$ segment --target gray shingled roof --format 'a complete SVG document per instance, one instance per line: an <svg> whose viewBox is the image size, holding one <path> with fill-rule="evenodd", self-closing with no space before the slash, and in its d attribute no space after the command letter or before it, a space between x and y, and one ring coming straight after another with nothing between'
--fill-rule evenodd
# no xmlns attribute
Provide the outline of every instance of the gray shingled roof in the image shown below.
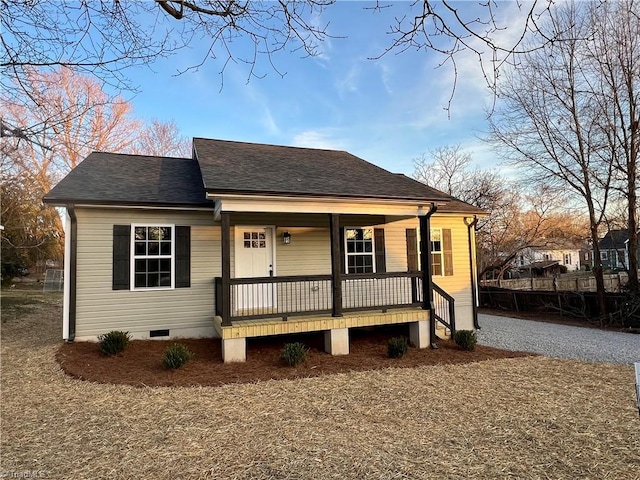
<svg viewBox="0 0 640 480"><path fill-rule="evenodd" d="M405 176L389 172L344 151L302 148L194 138L194 150L201 169L205 187L208 193L280 194L312 196L405 199L425 201L449 201L451 197Z"/></svg>
<svg viewBox="0 0 640 480"><path fill-rule="evenodd" d="M60 205L72 203L83 204L151 205L164 206L212 206L212 202L206 200L206 193L219 194L226 193L357 198L406 200L441 203L437 211L473 214L485 212L403 175L390 172L343 151L302 148L194 138L195 159L187 159L93 152L43 198L46 203Z"/></svg>
<svg viewBox="0 0 640 480"><path fill-rule="evenodd" d="M46 203L61 205L70 203L91 204L154 205L162 206L213 206L212 202L207 200L198 163L192 159L188 159L93 152L43 198Z"/></svg>
<svg viewBox="0 0 640 480"><path fill-rule="evenodd" d="M612 230L608 231L606 235L599 241L599 248L607 250L624 249L625 243L629 237L629 229L619 229L617 230Z"/></svg>

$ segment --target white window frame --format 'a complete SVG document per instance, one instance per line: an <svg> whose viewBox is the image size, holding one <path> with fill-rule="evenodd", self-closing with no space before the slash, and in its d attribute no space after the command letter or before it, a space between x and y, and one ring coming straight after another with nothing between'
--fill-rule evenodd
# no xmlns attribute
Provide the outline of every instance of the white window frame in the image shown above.
<svg viewBox="0 0 640 480"><path fill-rule="evenodd" d="M375 233L373 227L361 226L348 226L344 228L344 241L345 263L345 274L356 274L354 273L349 273L349 257L351 256L370 255L372 260L372 273L376 273L375 240ZM372 247L371 252L356 252L348 253L348 244L347 231L350 230L371 230L371 245Z"/></svg>
<svg viewBox="0 0 640 480"><path fill-rule="evenodd" d="M603 261L607 261L609 260L608 251L605 250L600 252L600 260Z"/></svg>
<svg viewBox="0 0 640 480"><path fill-rule="evenodd" d="M433 246L433 240L430 238L431 253L432 257L431 262L431 270L432 277L435 276L444 277L444 260L443 241L443 237L442 228L430 228L430 236L431 236L434 231L440 231L440 244L441 250L435 253L440 255L440 274L435 274L433 270L433 257L434 253ZM419 269L421 270L421 260L422 256L421 243L421 232L420 228L417 228L418 258Z"/></svg>
<svg viewBox="0 0 640 480"><path fill-rule="evenodd" d="M135 291L147 291L170 290L175 289L175 259L176 231L175 224L147 223L139 223L135 224L131 224L130 257L130 290ZM139 259L166 259L169 258L171 263L171 286L144 287L135 287L135 261ZM171 255L135 255L135 231L136 227L153 228L151 227L167 228L171 228Z"/></svg>
<svg viewBox="0 0 640 480"><path fill-rule="evenodd" d="M564 256L564 264L567 265L572 265L572 257L571 253L565 253Z"/></svg>
<svg viewBox="0 0 640 480"><path fill-rule="evenodd" d="M443 235L442 228L431 228L430 236L431 256L432 256L431 263L432 276L444 277L444 262L443 239ZM440 238L440 250L436 251L434 248L434 244L433 235L434 232L439 232ZM433 256L439 255L440 259L440 264L439 262L440 269L440 273L435 273L434 268Z"/></svg>

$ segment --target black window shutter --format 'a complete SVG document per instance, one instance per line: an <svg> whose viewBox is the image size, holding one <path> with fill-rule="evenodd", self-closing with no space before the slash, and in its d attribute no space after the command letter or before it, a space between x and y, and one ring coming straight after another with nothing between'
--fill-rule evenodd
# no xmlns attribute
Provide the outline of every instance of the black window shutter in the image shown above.
<svg viewBox="0 0 640 480"><path fill-rule="evenodd" d="M131 229L131 225L113 225L113 257L112 280L112 290L128 290L130 287L130 249Z"/></svg>
<svg viewBox="0 0 640 480"><path fill-rule="evenodd" d="M384 229L380 228L376 228L374 231L374 242L376 269L376 273L382 273L386 272L385 240Z"/></svg>
<svg viewBox="0 0 640 480"><path fill-rule="evenodd" d="M451 229L442 229L442 246L443 250L444 274L446 276L453 276L453 263L452 244L452 240Z"/></svg>
<svg viewBox="0 0 640 480"><path fill-rule="evenodd" d="M176 226L175 267L175 288L186 288L190 287L191 253L191 243L190 226Z"/></svg>
<svg viewBox="0 0 640 480"><path fill-rule="evenodd" d="M414 227L410 229L406 229L406 242L407 264L407 271L412 272L419 271L418 262L417 234L417 231Z"/></svg>
<svg viewBox="0 0 640 480"><path fill-rule="evenodd" d="M343 275L347 273L346 267L345 240L345 229L341 227L339 229L340 234L339 237L340 258L341 272Z"/></svg>

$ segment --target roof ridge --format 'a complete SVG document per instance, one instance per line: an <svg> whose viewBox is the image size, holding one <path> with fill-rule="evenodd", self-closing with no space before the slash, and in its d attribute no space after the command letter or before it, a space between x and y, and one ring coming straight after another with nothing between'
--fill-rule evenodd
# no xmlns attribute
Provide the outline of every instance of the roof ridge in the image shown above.
<svg viewBox="0 0 640 480"><path fill-rule="evenodd" d="M337 152L346 153L353 156L354 155L346 150L338 149L323 148L313 147L303 147L299 146L285 145L270 143L254 142L231 140L215 139L211 138L199 137L193 137L193 140L199 140L220 142L262 146L290 149L311 150L318 151Z"/></svg>
<svg viewBox="0 0 640 480"><path fill-rule="evenodd" d="M97 154L115 156L121 156L138 157L154 159L165 159L188 160L195 160L191 157L184 157L166 156L162 156L141 154L121 152L111 152L99 150L93 150L87 157L93 154Z"/></svg>

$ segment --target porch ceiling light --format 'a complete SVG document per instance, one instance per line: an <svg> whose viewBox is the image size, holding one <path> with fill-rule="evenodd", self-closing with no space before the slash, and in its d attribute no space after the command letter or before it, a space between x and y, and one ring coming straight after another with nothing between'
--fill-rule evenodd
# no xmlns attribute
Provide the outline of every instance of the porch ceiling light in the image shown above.
<svg viewBox="0 0 640 480"><path fill-rule="evenodd" d="M288 231L284 231L286 232L283 232L283 242L286 246L287 245L291 243L291 235Z"/></svg>

